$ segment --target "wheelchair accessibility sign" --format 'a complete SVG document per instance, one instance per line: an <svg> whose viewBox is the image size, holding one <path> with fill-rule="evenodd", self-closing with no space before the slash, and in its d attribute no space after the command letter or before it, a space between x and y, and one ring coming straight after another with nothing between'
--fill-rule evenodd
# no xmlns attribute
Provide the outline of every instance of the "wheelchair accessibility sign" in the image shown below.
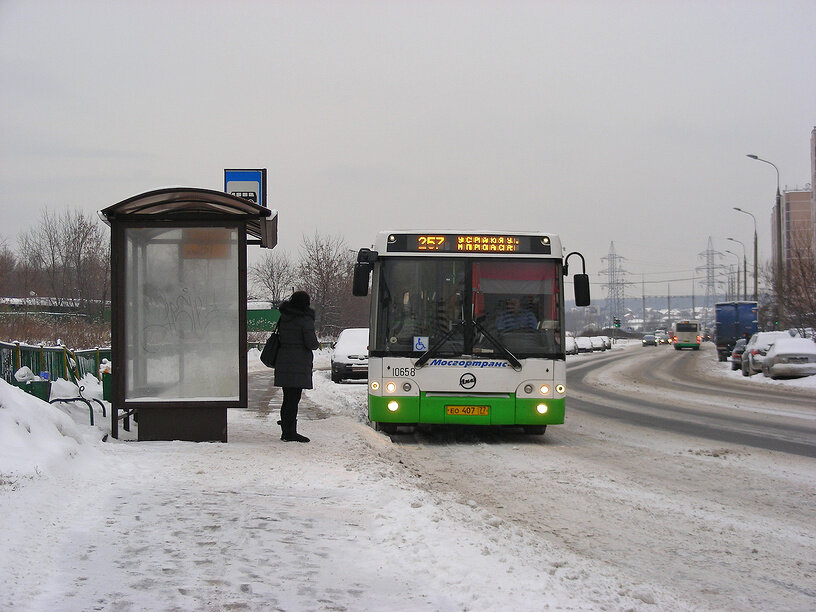
<svg viewBox="0 0 816 612"><path fill-rule="evenodd" d="M419 352L423 352L429 350L429 336L422 336L416 337L416 335L413 339L413 350Z"/></svg>

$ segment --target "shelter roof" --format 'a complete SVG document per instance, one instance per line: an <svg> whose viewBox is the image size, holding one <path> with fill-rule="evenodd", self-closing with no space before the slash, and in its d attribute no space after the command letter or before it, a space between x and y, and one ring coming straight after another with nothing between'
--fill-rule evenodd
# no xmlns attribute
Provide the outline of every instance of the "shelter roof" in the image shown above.
<svg viewBox="0 0 816 612"><path fill-rule="evenodd" d="M247 223L247 232L256 237L261 237L260 219L271 215L272 211L253 202L223 192L200 188L180 187L170 187L147 192L131 197L99 211L106 221L145 220L191 220L195 219L210 220L217 218L244 218Z"/></svg>

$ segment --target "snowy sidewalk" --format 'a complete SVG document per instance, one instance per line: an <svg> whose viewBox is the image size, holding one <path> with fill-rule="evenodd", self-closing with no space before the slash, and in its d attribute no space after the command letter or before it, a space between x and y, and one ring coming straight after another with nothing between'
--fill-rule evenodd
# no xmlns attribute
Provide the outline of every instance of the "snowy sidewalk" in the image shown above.
<svg viewBox="0 0 816 612"><path fill-rule="evenodd" d="M251 373L260 408L228 411L229 443L99 441L89 436L75 445L73 435L61 461L52 461L38 476L0 483L0 535L4 543L0 556L0 610L44 610L432 610L651 609L653 600L674 610L688 606L657 588L634 592L606 568L558 548L490 514L471 500L458 500L435 490L400 460L401 450L362 422L366 385L334 385L326 372L317 372L301 425L311 444L281 443L269 372ZM36 411L55 416L59 410L6 385L0 391L0 408L21 401L21 416ZM31 426L32 441L49 445L66 430L63 414L47 438Z"/></svg>

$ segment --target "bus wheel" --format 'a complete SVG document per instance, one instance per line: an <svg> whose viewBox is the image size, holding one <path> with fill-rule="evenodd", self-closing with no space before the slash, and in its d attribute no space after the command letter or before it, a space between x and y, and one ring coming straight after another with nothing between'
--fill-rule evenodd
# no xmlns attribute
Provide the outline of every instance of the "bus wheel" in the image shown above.
<svg viewBox="0 0 816 612"><path fill-rule="evenodd" d="M522 427L524 433L532 435L543 435L546 430L546 425L541 425L537 426L533 425L528 425Z"/></svg>
<svg viewBox="0 0 816 612"><path fill-rule="evenodd" d="M393 423L374 422L374 427L376 431L380 431L386 434L391 435L397 433L397 425Z"/></svg>

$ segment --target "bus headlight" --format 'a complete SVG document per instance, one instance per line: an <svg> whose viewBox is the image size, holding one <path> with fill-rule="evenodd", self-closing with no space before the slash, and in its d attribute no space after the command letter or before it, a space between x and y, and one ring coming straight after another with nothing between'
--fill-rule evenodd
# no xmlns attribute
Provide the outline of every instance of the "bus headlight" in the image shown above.
<svg viewBox="0 0 816 612"><path fill-rule="evenodd" d="M410 383L406 382L405 382L402 387L404 392L408 392L410 391L412 387Z"/></svg>
<svg viewBox="0 0 816 612"><path fill-rule="evenodd" d="M380 387L380 383L377 381L373 381L370 383L370 387L372 391L378 391Z"/></svg>
<svg viewBox="0 0 816 612"><path fill-rule="evenodd" d="M556 392L560 394L564 394L565 392L565 385L561 384L558 384L556 387Z"/></svg>
<svg viewBox="0 0 816 612"><path fill-rule="evenodd" d="M388 408L391 412L395 412L398 410L399 406L398 402L393 400L389 402L388 402L387 406Z"/></svg>
<svg viewBox="0 0 816 612"><path fill-rule="evenodd" d="M526 384L524 387L524 391L526 394L530 394L533 392L533 388L534 388L532 384Z"/></svg>
<svg viewBox="0 0 816 612"><path fill-rule="evenodd" d="M550 392L550 388L547 384L542 384L539 388L540 393L543 395L548 395Z"/></svg>
<svg viewBox="0 0 816 612"><path fill-rule="evenodd" d="M547 413L548 409L547 405L542 403L543 404L538 404L536 408L537 412L542 415Z"/></svg>
<svg viewBox="0 0 816 612"><path fill-rule="evenodd" d="M385 384L385 391L388 393L394 393L396 389L396 384L390 381Z"/></svg>

